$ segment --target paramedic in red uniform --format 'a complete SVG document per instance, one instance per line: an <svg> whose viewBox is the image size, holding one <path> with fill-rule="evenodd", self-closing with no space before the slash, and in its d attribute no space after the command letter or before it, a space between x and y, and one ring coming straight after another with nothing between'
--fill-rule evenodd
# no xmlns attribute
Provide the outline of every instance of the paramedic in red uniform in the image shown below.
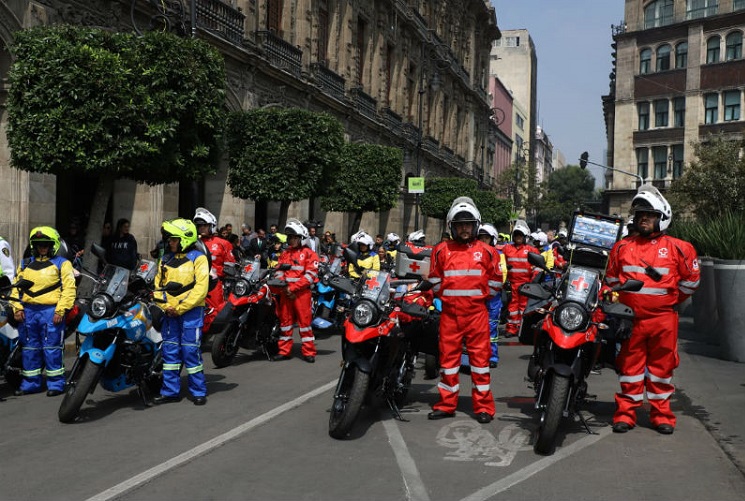
<svg viewBox="0 0 745 501"><path fill-rule="evenodd" d="M527 297L519 294L519 287L531 281L533 274L533 269L527 258L530 252L540 254L539 250L535 247L527 244L526 239L531 234L528 226L523 220L517 220L512 235L512 243L505 245L503 249L507 267L507 281L510 285L511 297L508 307L507 325L505 331L506 337L517 336L522 319L522 314L527 304Z"/></svg>
<svg viewBox="0 0 745 501"><path fill-rule="evenodd" d="M497 294L501 280L498 255L495 249L478 240L477 236L480 223L480 213L470 198L460 197L455 200L447 215L448 228L453 236L453 240L440 242L432 251L432 263L428 281L434 285L433 291L443 302L440 322L439 341L441 381L438 385L440 399L428 416L430 420L454 417L457 406L459 387L459 372L464 341L471 365L473 411L478 422L489 423L495 414L495 405L490 386L489 358L491 351L487 299Z"/></svg>
<svg viewBox="0 0 745 501"><path fill-rule="evenodd" d="M674 307L694 293L699 284L699 267L696 251L690 243L668 236L665 232L671 222L672 212L669 204L656 188L643 184L632 201L633 218L639 234L619 241L611 251L605 283L612 286L634 278L643 281L644 287L638 292L620 292L619 301L633 309L635 314L631 336L622 342L616 361L621 390L615 397L616 409L613 421L613 432L625 433L636 425L636 411L643 403L645 392L650 405L650 420L653 427L661 434L673 434L676 418L670 407L670 399L675 389L671 380L679 361L677 347L678 315Z"/></svg>
<svg viewBox="0 0 745 501"><path fill-rule="evenodd" d="M304 243L309 237L309 233L305 225L295 218L289 218L283 231L287 236L288 247L279 255L278 266L289 264L291 269L284 271L279 271L274 277L285 281L287 285L278 295L277 312L279 319L281 333L278 345L279 353L273 357L274 361L286 360L291 358L291 350L293 343L293 328L297 325L301 341L301 352L304 360L309 363L314 363L317 353L314 336L311 324L312 320L312 301L311 286L318 281L318 255Z"/></svg>

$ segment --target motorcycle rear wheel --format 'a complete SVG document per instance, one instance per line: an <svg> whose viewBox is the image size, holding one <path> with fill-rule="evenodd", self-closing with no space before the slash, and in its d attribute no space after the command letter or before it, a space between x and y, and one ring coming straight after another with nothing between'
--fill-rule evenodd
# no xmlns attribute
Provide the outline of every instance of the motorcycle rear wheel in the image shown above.
<svg viewBox="0 0 745 501"><path fill-rule="evenodd" d="M429 380L436 379L439 375L439 367L438 356L431 354L425 354L424 365L425 374L425 378Z"/></svg>
<svg viewBox="0 0 745 501"><path fill-rule="evenodd" d="M551 378L547 404L541 416L541 421L534 446L534 451L539 454L546 455L552 454L555 448L555 442L556 436L568 395L569 389L569 379L554 374Z"/></svg>
<svg viewBox="0 0 745 501"><path fill-rule="evenodd" d="M80 377L76 380L69 381L62 401L58 413L58 418L61 423L70 423L74 422L87 395L93 390L99 379L99 378L105 367L92 363L89 359L83 362L83 368L79 371Z"/></svg>
<svg viewBox="0 0 745 501"><path fill-rule="evenodd" d="M235 322L231 322L220 332L213 337L211 351L212 361L217 368L225 367L231 364L238 351L238 346L235 342L235 337L239 335L239 324Z"/></svg>
<svg viewBox="0 0 745 501"><path fill-rule="evenodd" d="M358 416L364 400L369 384L370 376L359 369L359 367L349 367L343 372L342 376L344 380L341 385L340 396L334 399L331 410L329 420L329 434L332 438L339 439L343 439L347 436Z"/></svg>

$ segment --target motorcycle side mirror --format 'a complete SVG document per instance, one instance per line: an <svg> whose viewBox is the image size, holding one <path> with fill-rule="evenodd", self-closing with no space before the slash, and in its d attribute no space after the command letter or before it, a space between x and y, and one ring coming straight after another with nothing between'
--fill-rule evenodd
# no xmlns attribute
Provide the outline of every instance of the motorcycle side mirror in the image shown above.
<svg viewBox="0 0 745 501"><path fill-rule="evenodd" d="M34 282L24 278L19 280L12 286L24 292L26 292L31 289L32 286L33 288Z"/></svg>
<svg viewBox="0 0 745 501"><path fill-rule="evenodd" d="M520 286L518 290L519 294L527 297L533 299L544 300L548 299L552 297L551 291L546 289L542 284L536 283L528 283Z"/></svg>
<svg viewBox="0 0 745 501"><path fill-rule="evenodd" d="M643 288L643 282L639 280L633 279L629 279L624 283L613 288L614 291L624 291L637 292Z"/></svg>
<svg viewBox="0 0 745 501"><path fill-rule="evenodd" d="M550 272L546 266L546 262L544 257L540 254L530 252L528 255L528 262L532 265L541 269L545 271Z"/></svg>
<svg viewBox="0 0 745 501"><path fill-rule="evenodd" d="M346 262L352 264L357 271L361 271L361 268L357 265L358 254L352 249L348 246L349 247L344 248L343 253L344 258Z"/></svg>
<svg viewBox="0 0 745 501"><path fill-rule="evenodd" d="M98 244L94 243L92 243L91 248L91 252L105 264L106 264L106 261L105 256L106 252L105 248Z"/></svg>
<svg viewBox="0 0 745 501"><path fill-rule="evenodd" d="M11 282L9 277L5 275L1 276L0 277L0 289L3 289L8 288L11 286Z"/></svg>

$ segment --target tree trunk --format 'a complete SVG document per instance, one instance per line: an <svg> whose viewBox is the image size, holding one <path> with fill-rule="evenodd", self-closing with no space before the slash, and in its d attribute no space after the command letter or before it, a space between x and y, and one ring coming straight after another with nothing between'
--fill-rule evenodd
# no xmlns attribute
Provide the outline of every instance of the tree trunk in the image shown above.
<svg viewBox="0 0 745 501"><path fill-rule="evenodd" d="M284 200L280 202L280 208L278 226L278 231L282 233L287 221L288 212L289 212L290 201L284 201Z"/></svg>
<svg viewBox="0 0 745 501"><path fill-rule="evenodd" d="M90 216L86 230L86 249L83 259L83 266L88 270L95 273L98 267L98 258L90 251L93 243L99 244L101 240L104 221L107 207L113 192L114 182L114 178L107 176L100 176L98 181L95 193L91 203ZM83 279L80 283L78 295L84 297L88 296L93 286L91 280Z"/></svg>
<svg viewBox="0 0 745 501"><path fill-rule="evenodd" d="M358 231L360 226L363 213L362 211L355 211L350 221L349 230L349 235L352 235Z"/></svg>

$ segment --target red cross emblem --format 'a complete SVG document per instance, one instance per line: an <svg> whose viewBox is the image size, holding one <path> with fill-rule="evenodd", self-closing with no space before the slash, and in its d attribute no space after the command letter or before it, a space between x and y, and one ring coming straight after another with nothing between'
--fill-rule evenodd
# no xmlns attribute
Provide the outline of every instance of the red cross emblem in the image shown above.
<svg viewBox="0 0 745 501"><path fill-rule="evenodd" d="M409 269L414 273L415 273L422 267L415 262L413 262L409 265Z"/></svg>
<svg viewBox="0 0 745 501"><path fill-rule="evenodd" d="M139 270L140 273L144 273L148 271L150 267L151 266L147 263L144 263L140 265Z"/></svg>
<svg viewBox="0 0 745 501"><path fill-rule="evenodd" d="M377 276L373 276L369 278L368 278L365 284L367 288L371 289L375 289L379 287L381 285L379 281L377 280Z"/></svg>
<svg viewBox="0 0 745 501"><path fill-rule="evenodd" d="M243 271L245 274L249 274L252 272L253 268L253 264L248 264L244 267Z"/></svg>
<svg viewBox="0 0 745 501"><path fill-rule="evenodd" d="M584 276L580 275L578 278L571 282L571 284L575 290L582 291L583 291L588 288L589 288L589 284L586 280L585 282Z"/></svg>

